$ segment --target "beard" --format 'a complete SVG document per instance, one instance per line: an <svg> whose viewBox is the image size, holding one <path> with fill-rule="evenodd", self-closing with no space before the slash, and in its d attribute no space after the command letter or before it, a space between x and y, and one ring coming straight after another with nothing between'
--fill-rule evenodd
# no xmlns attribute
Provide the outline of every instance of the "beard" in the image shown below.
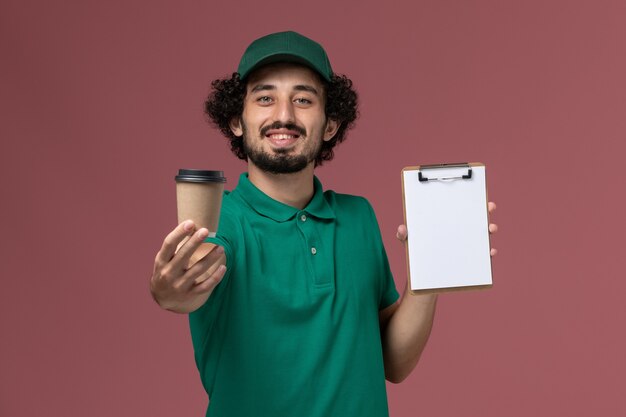
<svg viewBox="0 0 626 417"><path fill-rule="evenodd" d="M301 171L318 158L321 153L322 146L321 141L316 142L315 148L307 149L302 154L292 154L292 149L276 149L272 154L260 148L254 148L249 145L250 137L246 126L242 121L243 139L243 148L249 160L253 162L255 166L264 171L274 174L289 174ZM284 128L298 131L300 135L298 140L306 137L306 132L304 128L291 124L284 124L276 122L260 130L261 137L264 137L267 130Z"/></svg>

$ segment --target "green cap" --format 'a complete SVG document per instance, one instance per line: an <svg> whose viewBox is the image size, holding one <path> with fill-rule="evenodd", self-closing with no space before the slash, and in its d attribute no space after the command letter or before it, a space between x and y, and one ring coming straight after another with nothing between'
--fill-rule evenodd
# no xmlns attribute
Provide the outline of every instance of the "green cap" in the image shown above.
<svg viewBox="0 0 626 417"><path fill-rule="evenodd" d="M279 62L292 62L302 64L311 68L321 75L324 80L331 81L332 69L326 53L321 45L316 42L293 31L288 31L267 35L252 42L245 51L242 57L237 71L242 79L246 78L253 70L263 65Z"/></svg>

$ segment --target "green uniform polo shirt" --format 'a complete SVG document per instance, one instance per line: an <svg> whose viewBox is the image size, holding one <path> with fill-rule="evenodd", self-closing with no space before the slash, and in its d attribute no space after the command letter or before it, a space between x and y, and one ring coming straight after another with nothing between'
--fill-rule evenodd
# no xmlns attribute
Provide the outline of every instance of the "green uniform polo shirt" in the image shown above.
<svg viewBox="0 0 626 417"><path fill-rule="evenodd" d="M314 179L315 193L307 207L301 210L273 200L253 185L244 172L233 192L225 192L218 234L214 241L224 247L227 258L227 274L204 305L189 316L196 363L210 400L206 415L216 417L330 417L387 417L388 412L378 315L379 311L395 302L398 297L373 209L364 198L322 190L320 180Z"/></svg>

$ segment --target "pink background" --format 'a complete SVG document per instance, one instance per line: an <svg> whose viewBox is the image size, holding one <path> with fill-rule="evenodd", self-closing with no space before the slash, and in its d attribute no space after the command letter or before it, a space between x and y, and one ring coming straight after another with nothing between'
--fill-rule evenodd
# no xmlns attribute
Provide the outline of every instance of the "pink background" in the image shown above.
<svg viewBox="0 0 626 417"><path fill-rule="evenodd" d="M334 160L317 172L328 189L367 196L376 210L399 289L406 278L403 247L395 240L395 227L402 222L400 170L407 165L477 160L487 165L489 197L499 205L491 219L501 227L491 242L500 251L493 264L495 287L490 290L442 295L431 340L416 370L402 385L387 385L392 416L626 416L624 394L626 362L624 251L626 99L626 3L622 1L412 1L369 4L363 1L267 2L147 1L48 1L3 0L0 4L0 111L2 210L0 317L0 416L201 416L207 403L194 364L186 317L159 310L147 291L154 257L165 234L175 226L174 174L179 167L223 168L232 188L245 165L230 154L224 139L203 120L202 105L211 80L234 71L242 51L252 39L272 31L294 29L314 38L326 46L335 70L351 76L361 96L361 118Z"/></svg>

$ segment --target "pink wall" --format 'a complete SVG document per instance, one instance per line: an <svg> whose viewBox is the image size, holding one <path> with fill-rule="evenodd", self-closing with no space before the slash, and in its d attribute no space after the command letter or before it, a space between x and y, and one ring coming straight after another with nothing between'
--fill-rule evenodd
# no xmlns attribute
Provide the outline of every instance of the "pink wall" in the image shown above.
<svg viewBox="0 0 626 417"><path fill-rule="evenodd" d="M211 79L231 73L248 41L273 30L295 29L325 44L336 71L351 76L362 98L361 119L333 162L318 171L327 188L367 196L377 211L398 286L404 288L404 252L393 236L402 220L400 170L408 165L466 160L486 163L490 196L499 206L492 219L501 227L492 244L500 251L493 264L495 287L488 291L447 294L441 297L432 338L415 372L402 384L388 386L392 416L613 416L626 414L623 396L626 362L624 253L626 94L626 4L622 1L406 1L402 4L319 1L296 7L276 1L222 4L194 1L43 1L3 0L0 4L0 110L2 213L0 316L0 416L201 416L207 403L193 362L186 317L162 311L150 299L147 285L155 255L165 234L175 225L174 174L179 167L223 168L233 186L245 165L230 155L224 139L203 120L202 103Z"/></svg>

